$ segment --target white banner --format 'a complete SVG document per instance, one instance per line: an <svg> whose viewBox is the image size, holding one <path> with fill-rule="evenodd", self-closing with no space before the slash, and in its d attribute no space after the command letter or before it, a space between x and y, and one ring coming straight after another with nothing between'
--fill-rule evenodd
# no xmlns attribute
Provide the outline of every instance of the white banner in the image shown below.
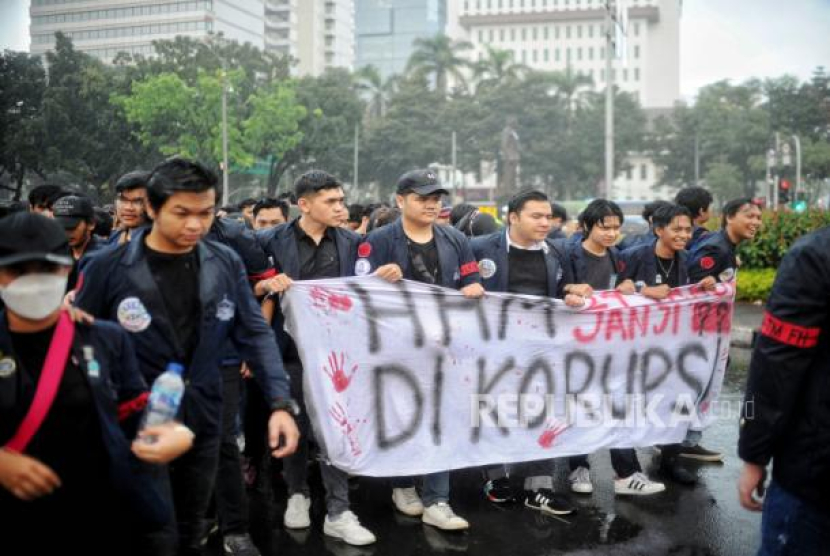
<svg viewBox="0 0 830 556"><path fill-rule="evenodd" d="M700 429L712 418L711 407L721 388L728 354L734 294L733 284L719 284L716 293L706 293L694 287L674 289L668 299L656 303L639 295L622 295L613 291L596 293L583 308L573 309L554 299L489 292L482 300L469 300L453 290L406 281L391 285L373 276L367 277L296 282L282 298L287 330L296 341L304 369L305 397L317 440L330 463L352 474L371 476L413 475L464 467L534 460L589 453L604 447L640 447L681 441L689 427Z"/></svg>

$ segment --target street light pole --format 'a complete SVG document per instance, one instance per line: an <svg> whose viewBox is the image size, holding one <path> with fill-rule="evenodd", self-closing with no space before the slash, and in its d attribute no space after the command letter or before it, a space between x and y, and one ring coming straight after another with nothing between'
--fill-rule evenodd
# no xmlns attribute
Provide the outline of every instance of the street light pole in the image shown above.
<svg viewBox="0 0 830 556"><path fill-rule="evenodd" d="M452 189L453 197L456 197L457 179L456 169L457 163L457 134L455 130L452 133L451 157L452 169Z"/></svg>
<svg viewBox="0 0 830 556"><path fill-rule="evenodd" d="M613 89L614 81L612 75L612 61L614 46L612 35L613 30L612 9L612 0L606 0L605 20L606 44L606 62L605 66L606 80L605 133L605 178L604 197L610 197L611 195L614 173L614 100Z"/></svg>
<svg viewBox="0 0 830 556"><path fill-rule="evenodd" d="M694 158L695 186L699 186L699 172L700 168L699 147L699 134L697 130L695 130L694 145Z"/></svg>
<svg viewBox="0 0 830 556"><path fill-rule="evenodd" d="M354 136L353 170L353 189L356 195L358 190L359 168L359 123L355 123Z"/></svg>
<svg viewBox="0 0 830 556"><path fill-rule="evenodd" d="M222 81L222 139L223 169L223 181L222 206L227 206L229 197L229 177L228 144L227 100L228 85L227 84L227 74L223 60Z"/></svg>
<svg viewBox="0 0 830 556"><path fill-rule="evenodd" d="M794 142L796 153L796 176L794 192L794 201L798 200L798 192L800 191L801 183L801 146L800 139L797 135L793 135L792 138Z"/></svg>

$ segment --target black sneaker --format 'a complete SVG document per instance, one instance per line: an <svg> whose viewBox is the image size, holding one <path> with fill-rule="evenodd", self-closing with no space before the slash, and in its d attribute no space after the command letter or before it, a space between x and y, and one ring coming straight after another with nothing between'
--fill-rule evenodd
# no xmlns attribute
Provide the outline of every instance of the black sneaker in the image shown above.
<svg viewBox="0 0 830 556"><path fill-rule="evenodd" d="M682 445L678 456L682 458L691 459L704 462L722 462L723 458L723 454L719 452L707 449L698 444L690 447Z"/></svg>
<svg viewBox="0 0 830 556"><path fill-rule="evenodd" d="M505 503L513 501L514 498L512 489L508 478L503 477L493 480L487 481L484 486L484 494L488 500L494 503Z"/></svg>
<svg viewBox="0 0 830 556"><path fill-rule="evenodd" d="M247 534L229 535L224 536L223 543L224 554L228 556L261 556L260 552L253 543L250 536Z"/></svg>
<svg viewBox="0 0 830 556"><path fill-rule="evenodd" d="M560 495L549 489L541 489L537 491L525 491L525 506L542 512L554 515L567 515L573 513L575 509L566 496Z"/></svg>
<svg viewBox="0 0 830 556"><path fill-rule="evenodd" d="M693 473L685 468L683 465L676 461L672 462L662 461L660 467L661 474L665 477L679 484L689 486L695 485L697 482L697 476Z"/></svg>

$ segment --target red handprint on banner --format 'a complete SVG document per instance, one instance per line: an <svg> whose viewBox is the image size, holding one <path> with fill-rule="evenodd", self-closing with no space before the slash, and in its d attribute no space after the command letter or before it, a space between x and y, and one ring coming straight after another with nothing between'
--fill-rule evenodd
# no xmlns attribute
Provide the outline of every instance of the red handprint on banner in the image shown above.
<svg viewBox="0 0 830 556"><path fill-rule="evenodd" d="M345 435L349 443L351 454L355 457L359 456L362 452L356 434L356 429L350 422L346 411L338 401L329 410L329 414Z"/></svg>
<svg viewBox="0 0 830 556"><path fill-rule="evenodd" d="M354 375L359 367L356 363L351 369L350 374L345 374L345 354L341 351L339 362L335 351L328 356L329 366L324 366L323 369L326 374L331 380L336 392L340 393L348 388Z"/></svg>
<svg viewBox="0 0 830 556"><path fill-rule="evenodd" d="M311 288L310 295L313 307L319 310L330 311L341 311L348 312L352 307L352 300L348 295L335 293L325 288L317 286Z"/></svg>
<svg viewBox="0 0 830 556"><path fill-rule="evenodd" d="M538 444L543 448L548 449L552 447L556 439L562 432L568 428L568 425L559 423L555 421L548 423L545 429L537 440Z"/></svg>

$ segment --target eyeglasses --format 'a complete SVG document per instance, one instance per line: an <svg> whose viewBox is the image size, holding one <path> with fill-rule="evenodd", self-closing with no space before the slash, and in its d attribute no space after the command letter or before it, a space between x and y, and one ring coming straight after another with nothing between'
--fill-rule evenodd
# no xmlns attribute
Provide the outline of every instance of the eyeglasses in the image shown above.
<svg viewBox="0 0 830 556"><path fill-rule="evenodd" d="M145 199L142 197L133 198L129 198L124 196L118 196L117 199L118 202L125 205L130 205L137 208L143 208L145 204Z"/></svg>

